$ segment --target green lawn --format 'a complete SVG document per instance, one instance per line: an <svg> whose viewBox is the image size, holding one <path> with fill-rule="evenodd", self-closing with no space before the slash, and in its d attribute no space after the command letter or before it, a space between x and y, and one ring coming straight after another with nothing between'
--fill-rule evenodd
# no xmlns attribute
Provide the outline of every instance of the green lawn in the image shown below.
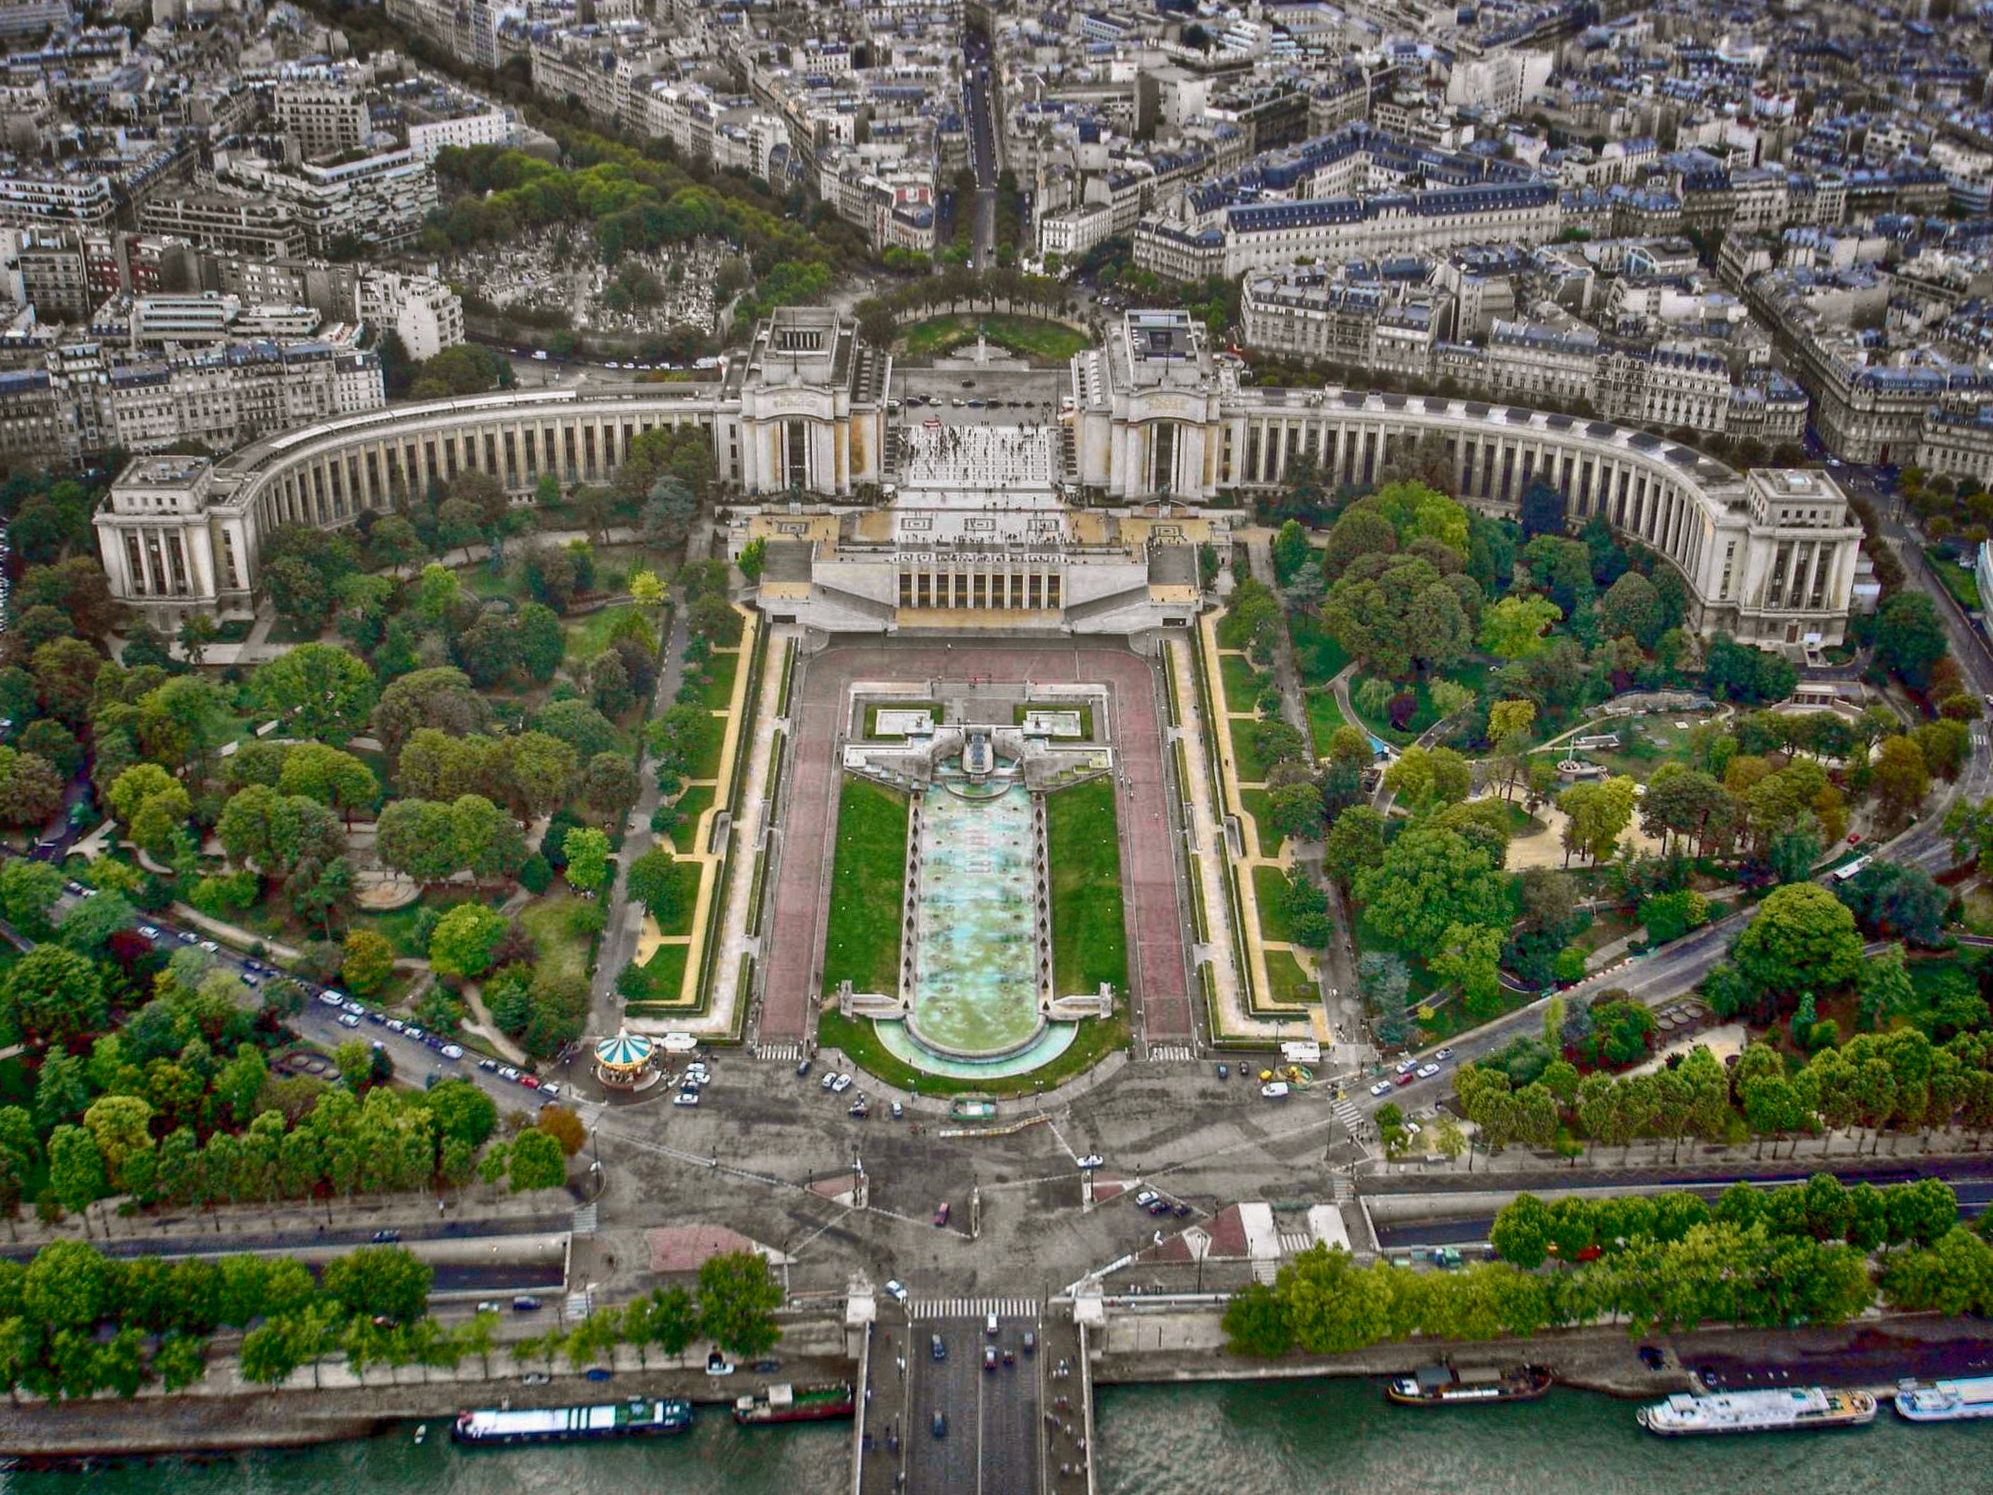
<svg viewBox="0 0 1993 1495"><path fill-rule="evenodd" d="M708 725L688 756L688 762L685 777L689 780L717 778L724 741L725 719L720 716L708 717Z"/></svg>
<svg viewBox="0 0 1993 1495"><path fill-rule="evenodd" d="M1034 317L1007 315L947 315L915 323L901 331L907 359L916 361L945 354L975 342L979 330L993 343L1038 363L1062 365L1092 345L1086 335L1056 322Z"/></svg>
<svg viewBox="0 0 1993 1495"><path fill-rule="evenodd" d="M1576 749L1567 744L1558 754L1596 762L1613 774L1628 774L1644 782L1661 763L1688 760L1690 734L1695 726L1710 719L1707 715L1664 712L1621 718L1600 718L1585 725L1582 733L1592 735L1616 733L1622 745L1616 750ZM1688 722L1688 730L1677 730L1675 721Z"/></svg>
<svg viewBox="0 0 1993 1495"><path fill-rule="evenodd" d="M1220 667L1226 704L1231 711L1253 712L1259 695L1268 682L1268 677L1255 670L1244 655L1228 654L1220 656Z"/></svg>
<svg viewBox="0 0 1993 1495"><path fill-rule="evenodd" d="M682 854L694 851L700 815L714 803L715 789L709 785L696 785L685 790L676 802L681 818L670 834L675 851Z"/></svg>
<svg viewBox="0 0 1993 1495"><path fill-rule="evenodd" d="M1400 730L1392 726L1387 714L1381 713L1374 717L1363 717L1359 706L1360 723L1384 740L1400 746L1408 745L1437 722L1438 714L1431 701L1428 682L1422 679L1411 686L1417 702L1405 728ZM1485 688L1493 668L1485 663L1470 661L1444 673L1444 677L1478 692ZM1351 697L1353 706L1358 700L1357 691L1363 682L1363 676L1351 681Z"/></svg>
<svg viewBox="0 0 1993 1495"><path fill-rule="evenodd" d="M535 899L520 912L519 919L533 940L537 954L536 967L567 978L587 975L590 937L574 928L575 917L587 904L577 896L562 892Z"/></svg>
<svg viewBox="0 0 1993 1495"><path fill-rule="evenodd" d="M1285 910L1284 902L1288 879L1280 869L1266 865L1252 868L1254 890L1259 912L1262 936L1269 941L1287 943L1292 941L1291 925Z"/></svg>
<svg viewBox="0 0 1993 1495"><path fill-rule="evenodd" d="M1036 1094L1041 1087L1048 1089L1090 1069L1111 1052L1127 1047L1130 1030L1124 1008L1118 1004L1113 1018L1080 1022L1073 1043L1060 1055L1039 1068L1009 1079L955 1078L922 1072L896 1058L878 1039L871 1021L846 1019L827 1003L819 1020L819 1042L822 1047L839 1049L856 1066L898 1088L930 1095L978 1094L1000 1098Z"/></svg>
<svg viewBox="0 0 1993 1495"><path fill-rule="evenodd" d="M1963 607L1977 611L1983 606L1974 569L1960 566L1956 560L1937 547L1928 547L1925 552L1930 568L1944 586Z"/></svg>
<svg viewBox="0 0 1993 1495"><path fill-rule="evenodd" d="M1258 752L1255 739L1256 721L1234 719L1228 724L1239 782L1243 784L1263 782L1266 774L1266 767Z"/></svg>
<svg viewBox="0 0 1993 1495"><path fill-rule="evenodd" d="M644 982L644 994L630 1001L628 1010L641 1014L644 1004L672 1004L680 1001L686 964L690 946L682 945L661 945L640 969Z"/></svg>
<svg viewBox="0 0 1993 1495"><path fill-rule="evenodd" d="M477 901L466 891L430 893L404 908L378 913L354 912L349 922L353 928L366 928L387 938L400 956L422 957L427 955L426 944L417 937L416 925L425 907L434 908L439 914L462 903ZM494 900L481 900L495 905Z"/></svg>
<svg viewBox="0 0 1993 1495"><path fill-rule="evenodd" d="M1310 613L1294 612L1287 617L1296 668L1304 686L1326 684L1349 663L1349 658L1338 643L1325 632L1318 617Z"/></svg>
<svg viewBox="0 0 1993 1495"><path fill-rule="evenodd" d="M730 707L739 661L738 650L731 652L716 652L700 667L705 679L701 699L703 704L714 710L726 710Z"/></svg>
<svg viewBox="0 0 1993 1495"><path fill-rule="evenodd" d="M1348 724L1342 713L1332 690L1326 686L1309 688L1305 693L1304 701L1314 752L1318 757L1327 755L1335 730Z"/></svg>
<svg viewBox="0 0 1993 1495"><path fill-rule="evenodd" d="M1270 990L1269 998L1277 1003L1302 1004L1317 1000L1320 988L1307 975L1295 957L1286 950L1266 950L1265 962Z"/></svg>
<svg viewBox="0 0 1993 1495"><path fill-rule="evenodd" d="M585 665L607 649L613 631L623 619L643 611L632 605L616 605L603 608L563 623L566 640L565 662L570 666Z"/></svg>
<svg viewBox="0 0 1993 1495"><path fill-rule="evenodd" d="M1257 832L1259 855L1267 857L1277 856L1283 837L1271 829L1271 796L1269 791L1262 789L1243 789L1240 794L1242 809L1253 817Z"/></svg>
<svg viewBox="0 0 1993 1495"><path fill-rule="evenodd" d="M1102 982L1110 983L1118 995L1127 990L1127 958L1118 839L1112 780L1103 777L1051 794L1046 798L1047 856L1051 871L1052 930L1055 993L1062 996L1094 992Z"/></svg>
<svg viewBox="0 0 1993 1495"><path fill-rule="evenodd" d="M893 994L899 990L898 972L909 810L906 796L864 779L846 779L840 797L823 981L825 992L834 992L842 980L850 979L856 991Z"/></svg>
<svg viewBox="0 0 1993 1495"><path fill-rule="evenodd" d="M688 861L676 863L672 869L677 891L677 915L669 920L659 922L660 933L666 936L690 935L699 887L700 864Z"/></svg>

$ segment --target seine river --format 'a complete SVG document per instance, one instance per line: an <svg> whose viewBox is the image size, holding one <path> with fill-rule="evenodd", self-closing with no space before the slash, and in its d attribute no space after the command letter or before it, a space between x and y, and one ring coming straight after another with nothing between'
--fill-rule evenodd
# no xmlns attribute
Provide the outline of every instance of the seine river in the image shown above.
<svg viewBox="0 0 1993 1495"><path fill-rule="evenodd" d="M1654 1495L1655 1491L1750 1492L1805 1490L1809 1495L1906 1494L1983 1489L1993 1430L1987 1423L1910 1427L1885 1410L1872 1427L1851 1432L1678 1440L1653 1439L1636 1428L1631 1404L1559 1389L1537 1404L1452 1411L1390 1408L1370 1382L1316 1381L1103 1389L1098 1432L1104 1495L1195 1495L1254 1490L1349 1491L1372 1495ZM578 1491L644 1490L686 1495L823 1495L848 1489L848 1424L740 1432L713 1409L704 1410L692 1434L670 1442L461 1453L432 1424L429 1442L416 1448L405 1433L368 1442L195 1465L165 1463L78 1474L0 1475L0 1492L59 1495L348 1495L395 1491L415 1495L572 1495Z"/></svg>

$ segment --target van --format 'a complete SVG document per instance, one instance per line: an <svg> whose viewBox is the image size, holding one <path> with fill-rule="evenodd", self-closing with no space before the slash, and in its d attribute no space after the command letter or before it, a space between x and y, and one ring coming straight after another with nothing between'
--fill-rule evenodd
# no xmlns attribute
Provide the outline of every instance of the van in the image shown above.
<svg viewBox="0 0 1993 1495"><path fill-rule="evenodd" d="M533 351L531 357L536 361L547 361L549 356L547 350L542 349Z"/></svg>

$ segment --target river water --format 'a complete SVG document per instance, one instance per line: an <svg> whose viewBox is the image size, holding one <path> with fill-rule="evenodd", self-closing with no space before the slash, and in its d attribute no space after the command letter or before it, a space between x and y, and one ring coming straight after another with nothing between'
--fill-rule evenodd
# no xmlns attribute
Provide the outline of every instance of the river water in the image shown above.
<svg viewBox="0 0 1993 1495"><path fill-rule="evenodd" d="M1665 1440L1641 1432L1628 1403L1561 1389L1534 1404L1451 1410L1391 1408L1373 1382L1323 1380L1102 1389L1098 1403L1102 1495L1197 1495L1262 1489L1395 1495L1649 1495L1673 1490L1722 1495L1802 1490L1808 1495L1919 1495L1985 1489L1993 1426L1983 1423L1911 1427L1885 1410L1870 1428L1846 1432ZM78 1474L0 1474L3 1495L316 1495L573 1495L580 1491L650 1491L681 1495L830 1495L848 1488L849 1424L738 1431L719 1409L703 1409L695 1429L683 1439L464 1453L451 1446L440 1423L420 1448L403 1433L366 1442L193 1465L169 1462Z"/></svg>

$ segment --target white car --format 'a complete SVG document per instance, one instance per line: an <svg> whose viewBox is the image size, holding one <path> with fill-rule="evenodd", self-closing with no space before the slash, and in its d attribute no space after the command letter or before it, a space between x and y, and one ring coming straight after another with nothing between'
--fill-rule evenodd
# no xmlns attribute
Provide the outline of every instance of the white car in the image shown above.
<svg viewBox="0 0 1993 1495"><path fill-rule="evenodd" d="M385 1025L392 1031L399 1033L406 1032L406 1023L398 1018L388 1018Z"/></svg>
<svg viewBox="0 0 1993 1495"><path fill-rule="evenodd" d="M199 942L199 948L208 953L213 954L219 953L219 946L214 940L204 940Z"/></svg>
<svg viewBox="0 0 1993 1495"><path fill-rule="evenodd" d="M453 1044L445 1044L440 1051L442 1057L448 1060L459 1060L463 1058L465 1052L460 1046Z"/></svg>
<svg viewBox="0 0 1993 1495"><path fill-rule="evenodd" d="M1369 1094L1380 1097L1390 1094L1394 1087L1391 1081L1386 1080L1378 1082L1369 1088Z"/></svg>
<svg viewBox="0 0 1993 1495"><path fill-rule="evenodd" d="M1090 1154L1077 1159L1077 1166L1082 1170L1090 1170L1097 1169L1103 1166L1105 1161L1103 1157L1097 1154Z"/></svg>
<svg viewBox="0 0 1993 1495"><path fill-rule="evenodd" d="M342 1013L338 1019L339 1025L349 1028L357 1028L360 1024L360 1018L350 1013Z"/></svg>
<svg viewBox="0 0 1993 1495"><path fill-rule="evenodd" d="M902 1303L907 1301L909 1294L905 1286L896 1280L888 1280L884 1285L884 1291L896 1301Z"/></svg>
<svg viewBox="0 0 1993 1495"><path fill-rule="evenodd" d="M1427 1063L1416 1070L1416 1077L1420 1079L1428 1079L1440 1073L1440 1066L1436 1063Z"/></svg>
<svg viewBox="0 0 1993 1495"><path fill-rule="evenodd" d="M540 1094L546 1099L557 1099L561 1093L561 1087L554 1083L543 1083L540 1087Z"/></svg>
<svg viewBox="0 0 1993 1495"><path fill-rule="evenodd" d="M673 1100L674 1105L680 1107L696 1108L700 1103L699 1094L695 1091L681 1091Z"/></svg>
<svg viewBox="0 0 1993 1495"><path fill-rule="evenodd" d="M832 1086L833 1093L841 1094L849 1088L853 1082L851 1075L839 1073Z"/></svg>
<svg viewBox="0 0 1993 1495"><path fill-rule="evenodd" d="M327 991L320 994L318 1000L323 1004L334 1007L341 1007L343 1002L339 992Z"/></svg>
<svg viewBox="0 0 1993 1495"><path fill-rule="evenodd" d="M823 1075L819 1087L826 1091L831 1091L836 1085L839 1077L836 1072L828 1072Z"/></svg>
<svg viewBox="0 0 1993 1495"><path fill-rule="evenodd" d="M366 1009L364 1005L356 1001L348 1001L342 1004L346 1013L357 1016L364 1016Z"/></svg>
<svg viewBox="0 0 1993 1495"><path fill-rule="evenodd" d="M1134 1202L1138 1207L1145 1208L1160 1197L1156 1191L1145 1189L1135 1195Z"/></svg>
<svg viewBox="0 0 1993 1495"><path fill-rule="evenodd" d="M1453 1057L1454 1051L1451 1047L1445 1047L1433 1053L1432 1060L1437 1063L1442 1063Z"/></svg>
<svg viewBox="0 0 1993 1495"><path fill-rule="evenodd" d="M155 939L159 937L159 931L156 926L146 925L141 925L138 930L143 936L149 939Z"/></svg>
<svg viewBox="0 0 1993 1495"><path fill-rule="evenodd" d="M1407 1058L1396 1066L1395 1073L1402 1074L1413 1072L1418 1067L1419 1061L1415 1058Z"/></svg>
<svg viewBox="0 0 1993 1495"><path fill-rule="evenodd" d="M498 1071L499 1075L504 1079L516 1081L520 1076L520 1071L510 1066L501 1066Z"/></svg>

